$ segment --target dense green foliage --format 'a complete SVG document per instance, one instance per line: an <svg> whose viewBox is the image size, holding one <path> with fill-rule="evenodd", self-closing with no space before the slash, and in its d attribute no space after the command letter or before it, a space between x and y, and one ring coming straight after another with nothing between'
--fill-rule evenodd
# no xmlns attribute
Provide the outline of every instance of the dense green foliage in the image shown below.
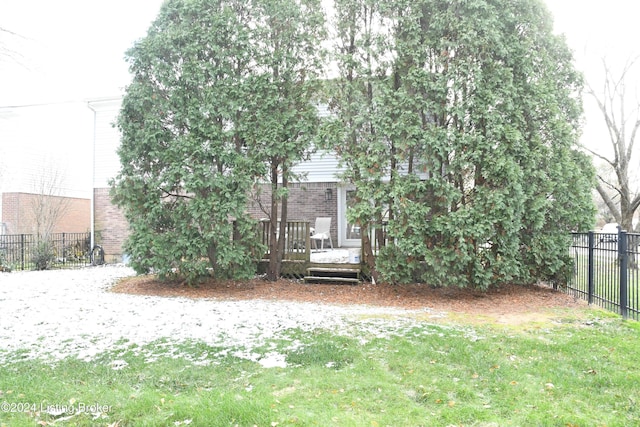
<svg viewBox="0 0 640 427"><path fill-rule="evenodd" d="M387 220L389 243L382 250L375 266L384 279L395 282L419 280L434 284L485 287L503 282L563 281L569 264L566 254L569 231L591 227L594 211L590 196L594 176L589 162L573 149L579 132L581 76L573 69L572 58L563 39L553 34L550 15L539 1L477 0L451 3L438 0L402 1L380 4L367 0L337 1L338 61L341 74L332 106L336 114L328 132L348 169L345 179L355 185L361 201L351 213L351 219L365 225Z"/></svg>
<svg viewBox="0 0 640 427"><path fill-rule="evenodd" d="M252 14L266 23L255 31L256 45L252 75L247 81L246 95L241 101L247 116L243 128L243 134L252 159L266 162L267 171L262 180L270 184L270 208L268 214L270 221L269 253L270 262L267 274L269 280L279 279L285 241L285 227L279 227L278 222L286 223L288 216L288 185L295 177L291 170L292 166L307 157L319 120L315 104L320 87L319 75L323 65L323 51L317 41L325 39L324 18L320 0L256 0L252 5Z"/></svg>
<svg viewBox="0 0 640 427"><path fill-rule="evenodd" d="M334 46L332 66L339 74L327 86L331 116L322 132L324 147L335 150L345 167L343 180L356 188L355 205L347 214L364 232L364 258L375 276L391 282L421 281L433 284L485 287L506 282L564 281L570 265L566 252L570 231L591 227L594 215L590 192L594 179L590 161L574 150L579 130L581 77L573 68L572 57L563 39L553 34L550 15L539 0L408 1L336 0L332 24ZM118 124L122 132L122 171L114 183L114 198L125 211L132 233L126 247L138 272L154 269L164 276L178 271L192 281L211 270L218 277L251 275L256 249L252 223L245 214L246 200L256 182L270 182L270 280L279 277L285 230L276 221L286 221L288 184L293 178L291 167L306 157L318 127L315 106L323 62L324 16L319 0L256 0L248 3L234 0L175 0L167 2L147 35L129 53L134 79L127 92ZM387 241L370 231L387 222Z"/></svg>
<svg viewBox="0 0 640 427"><path fill-rule="evenodd" d="M205 274L208 267L214 267L214 274L221 276L231 274L238 268L249 274L250 253L240 240L232 240L232 218L245 234L249 228L244 212L246 192L251 186L256 167L247 157L235 122L245 65L250 61L250 52L246 50L248 36L240 2L201 2L176 1L165 3L157 19L146 36L128 54L134 79L127 89L118 123L122 134L122 144L119 152L122 168L114 187L114 199L124 210L132 230L125 249L132 257L132 265L139 272L152 269L165 276L178 270L192 280Z"/></svg>
<svg viewBox="0 0 640 427"><path fill-rule="evenodd" d="M318 121L309 98L314 94L310 87L317 62L311 49L323 21L316 1L275 0L237 1L197 1L175 0L164 4L159 16L145 37L127 53L135 79L127 89L118 123L123 136L120 151L122 170L113 184L114 199L123 208L132 230L125 249L132 257L132 265L139 272L154 270L163 276L179 274L192 283L209 272L218 277L247 277L255 272L254 261L258 253L255 226L245 213L247 197L255 181L271 172L281 178L287 165L301 157L310 140L312 123ZM306 33L306 26L313 27L315 32Z"/></svg>

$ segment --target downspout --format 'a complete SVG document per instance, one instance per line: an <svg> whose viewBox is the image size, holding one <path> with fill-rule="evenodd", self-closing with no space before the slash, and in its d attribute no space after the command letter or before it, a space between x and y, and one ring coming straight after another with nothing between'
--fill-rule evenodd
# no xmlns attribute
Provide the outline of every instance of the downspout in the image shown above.
<svg viewBox="0 0 640 427"><path fill-rule="evenodd" d="M95 155L96 149L95 145L96 141L96 134L97 112L91 104L91 101L88 101L88 107L93 111L94 117L93 131L92 152L92 161L91 186L90 209L90 250L93 250L95 244L95 179L96 167L95 160L96 162Z"/></svg>

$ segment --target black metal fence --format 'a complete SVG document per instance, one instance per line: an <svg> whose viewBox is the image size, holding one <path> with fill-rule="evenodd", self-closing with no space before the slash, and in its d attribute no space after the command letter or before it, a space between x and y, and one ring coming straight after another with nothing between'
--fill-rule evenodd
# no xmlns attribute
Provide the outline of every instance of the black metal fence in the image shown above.
<svg viewBox="0 0 640 427"><path fill-rule="evenodd" d="M625 318L631 317L636 320L640 320L640 277L639 273L640 251L640 234L626 232L622 230L615 234L591 232L585 233L574 233L571 253L574 260L574 273L567 287L568 293L611 311L619 313Z"/></svg>
<svg viewBox="0 0 640 427"><path fill-rule="evenodd" d="M34 235L27 234L7 235L0 235L0 265L15 270L55 269L81 267L91 264L91 251L90 247L91 241L90 233L52 233L47 240L39 239Z"/></svg>

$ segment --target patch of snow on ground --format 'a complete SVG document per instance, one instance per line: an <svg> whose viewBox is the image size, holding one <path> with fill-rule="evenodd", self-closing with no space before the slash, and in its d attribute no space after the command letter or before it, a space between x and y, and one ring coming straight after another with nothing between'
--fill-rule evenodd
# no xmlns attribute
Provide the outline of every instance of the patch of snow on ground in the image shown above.
<svg viewBox="0 0 640 427"><path fill-rule="evenodd" d="M59 359L70 356L89 361L107 350L126 349L133 345L140 346L167 338L170 343L192 340L201 341L213 347L222 347L268 367L285 365L284 357L272 351L266 354L258 354L256 349L272 338L285 337L287 331L296 328L304 330L323 328L347 333L355 328L370 333L385 334L395 326L410 327L413 323L411 311L401 309L363 306L343 306L263 300L233 301L227 300L172 298L109 293L108 289L120 278L135 274L130 268L122 266L104 266L76 270L0 273L0 363L19 350L22 358ZM114 361L114 369L120 368L119 361ZM382 321L375 316L382 316L388 320Z"/></svg>
<svg viewBox="0 0 640 427"><path fill-rule="evenodd" d="M349 263L349 250L345 249L326 249L324 250L312 250L310 256L311 262L322 263Z"/></svg>

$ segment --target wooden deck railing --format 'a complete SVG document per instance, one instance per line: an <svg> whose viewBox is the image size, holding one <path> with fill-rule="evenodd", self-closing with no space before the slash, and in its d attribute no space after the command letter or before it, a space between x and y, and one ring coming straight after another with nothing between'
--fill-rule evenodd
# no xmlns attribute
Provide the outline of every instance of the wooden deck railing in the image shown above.
<svg viewBox="0 0 640 427"><path fill-rule="evenodd" d="M310 221L291 220L286 222L285 239L285 251L283 255L283 260L297 260L310 261L311 249L310 237L311 233ZM384 246L388 245L387 222L383 222L370 225L370 234L372 250L374 255ZM269 258L269 251L270 231L271 225L269 219L264 219L259 222L259 235L262 244L266 246L267 250L263 256L263 260ZM277 222L279 227L281 223ZM278 228L276 234L280 231Z"/></svg>
<svg viewBox="0 0 640 427"><path fill-rule="evenodd" d="M300 260L309 262L311 250L310 245L310 238L311 230L309 221L290 220L285 223L285 248L283 256L283 260ZM265 259L269 257L269 245L271 233L271 225L270 220L266 219L259 222L260 229L259 234L262 243L267 247L267 251L262 258ZM276 231L277 236L279 233L279 227ZM280 221L277 226L280 227Z"/></svg>

